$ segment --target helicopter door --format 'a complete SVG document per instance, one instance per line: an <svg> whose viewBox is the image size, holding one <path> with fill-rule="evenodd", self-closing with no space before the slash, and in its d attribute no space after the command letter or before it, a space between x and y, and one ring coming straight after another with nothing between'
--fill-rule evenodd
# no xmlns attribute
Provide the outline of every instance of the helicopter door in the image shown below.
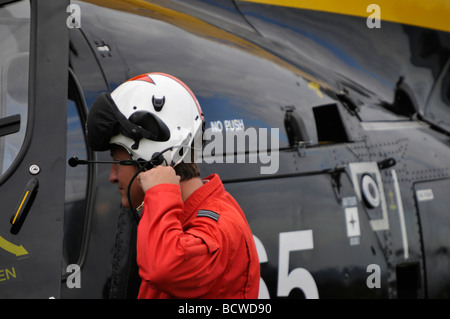
<svg viewBox="0 0 450 319"><path fill-rule="evenodd" d="M68 29L66 25L68 1L54 0L43 1L0 1L0 183L0 298L58 298L61 279L61 264L65 171L65 139L66 121L67 94L68 44Z"/></svg>
<svg viewBox="0 0 450 319"><path fill-rule="evenodd" d="M437 180L417 183L414 186L416 203L419 211L421 232L423 236L423 249L425 257L427 292L427 298L437 298L446 299L450 298L450 287L448 283L450 279L450 256L447 250L448 245L450 241L450 223L449 219L450 215L448 208L450 204L449 192L450 186L450 179L441 179ZM414 271L414 263L410 263L407 268L403 269L405 273L409 274L408 281L406 284L406 297L413 297L416 293L418 280L414 280L417 276L418 271Z"/></svg>

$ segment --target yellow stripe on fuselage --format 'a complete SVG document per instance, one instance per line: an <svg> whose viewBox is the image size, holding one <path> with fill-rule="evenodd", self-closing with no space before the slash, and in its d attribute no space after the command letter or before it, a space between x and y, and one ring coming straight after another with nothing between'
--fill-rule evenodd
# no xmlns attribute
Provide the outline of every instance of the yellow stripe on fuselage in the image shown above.
<svg viewBox="0 0 450 319"><path fill-rule="evenodd" d="M371 3L380 6L381 20L439 30L450 32L450 0L339 0L243 0L241 1L281 6L320 11L363 17L368 18L372 13L372 11L367 12L367 8Z"/></svg>

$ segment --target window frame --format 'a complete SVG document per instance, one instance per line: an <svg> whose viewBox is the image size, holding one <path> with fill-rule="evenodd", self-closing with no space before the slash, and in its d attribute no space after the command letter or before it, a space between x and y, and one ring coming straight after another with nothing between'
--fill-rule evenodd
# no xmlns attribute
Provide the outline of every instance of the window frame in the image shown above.
<svg viewBox="0 0 450 319"><path fill-rule="evenodd" d="M95 198L94 186L96 182L96 178L98 171L96 163L92 165L88 165L87 170L86 192L83 213L84 211L84 222L81 243L79 248L79 252L76 264L81 268L84 266L88 249L89 241L89 236L92 224L92 217L94 212ZM82 127L83 127L86 122L88 112L82 88L73 70L69 66L68 73L68 94L71 89L72 91L74 100L78 113ZM89 160L96 161L96 154L86 145L86 135L85 130L83 130L85 139L86 153ZM66 281L69 273L65 272L65 267L63 265L62 274L62 282ZM64 258L65 255L63 251L63 263L67 261ZM66 249L65 244L62 249Z"/></svg>
<svg viewBox="0 0 450 319"><path fill-rule="evenodd" d="M32 136L31 131L32 133L34 128L35 108L31 101L31 96L33 88L30 86L31 80L33 76L31 69L32 61L34 54L32 49L34 46L34 42L33 42L36 37L36 30L32 27L35 23L36 18L33 17L32 5L30 0L25 0L28 4L30 8L29 25L28 63L28 93L27 100L28 104L27 113L27 122L25 128L25 132L23 141L19 151L12 162L7 169L3 172L1 172L0 179L0 186L2 186L13 174L21 164L31 144ZM15 1L0 1L0 5L6 5L14 3L21 0L17 0Z"/></svg>

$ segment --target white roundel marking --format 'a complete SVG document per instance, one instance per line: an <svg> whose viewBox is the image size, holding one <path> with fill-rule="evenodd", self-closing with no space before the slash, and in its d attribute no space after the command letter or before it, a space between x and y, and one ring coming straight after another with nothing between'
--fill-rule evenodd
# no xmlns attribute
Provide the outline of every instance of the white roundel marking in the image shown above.
<svg viewBox="0 0 450 319"><path fill-rule="evenodd" d="M370 208L375 208L380 206L381 200L380 194L377 183L375 181L372 176L366 174L362 177L361 184L362 194L365 202L368 206Z"/></svg>

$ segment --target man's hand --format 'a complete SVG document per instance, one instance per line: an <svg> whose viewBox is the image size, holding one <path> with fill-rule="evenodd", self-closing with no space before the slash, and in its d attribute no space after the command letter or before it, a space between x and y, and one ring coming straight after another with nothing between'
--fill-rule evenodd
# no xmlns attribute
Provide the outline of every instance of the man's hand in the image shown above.
<svg viewBox="0 0 450 319"><path fill-rule="evenodd" d="M155 167L148 171L140 173L137 178L139 181L144 192L145 192L152 187L159 184L163 184L167 183L179 185L180 181L180 176L176 175L175 170L170 166L160 166Z"/></svg>

